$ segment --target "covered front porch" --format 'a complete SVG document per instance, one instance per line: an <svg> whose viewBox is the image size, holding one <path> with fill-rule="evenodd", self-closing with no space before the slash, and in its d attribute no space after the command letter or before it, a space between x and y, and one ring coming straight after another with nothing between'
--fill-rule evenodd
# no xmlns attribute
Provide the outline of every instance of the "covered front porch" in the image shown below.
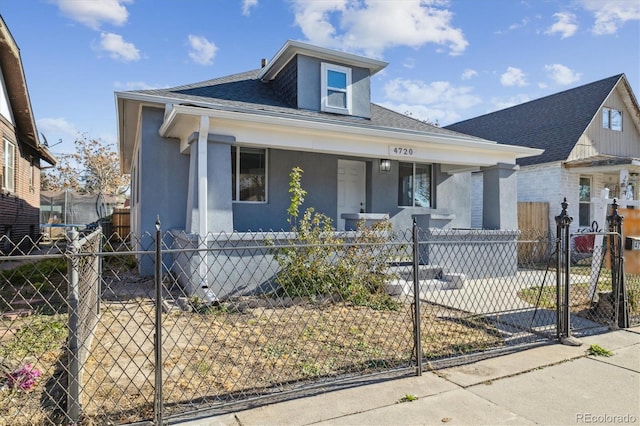
<svg viewBox="0 0 640 426"><path fill-rule="evenodd" d="M308 122L270 117L247 117L247 114L175 105L166 114L159 133L162 137L179 139L181 154L189 156L189 180L184 232L202 235L218 232L277 231L289 229L286 212L290 202L288 190L289 174L295 166L304 170L302 185L307 192L304 208L311 207L331 218L337 230L347 229L358 215L387 215L394 226L400 229L410 227L416 215L424 218L423 222L427 227L471 228L471 171L483 170L483 229L517 229L516 194L516 158L539 154L540 150L499 144L435 129L433 133L402 131L395 129L348 126L343 123L324 123L317 125Z"/></svg>

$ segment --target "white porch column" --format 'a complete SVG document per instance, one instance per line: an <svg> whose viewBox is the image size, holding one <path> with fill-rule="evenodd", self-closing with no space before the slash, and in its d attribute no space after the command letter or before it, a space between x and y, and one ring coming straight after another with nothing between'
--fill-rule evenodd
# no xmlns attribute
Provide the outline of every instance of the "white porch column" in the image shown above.
<svg viewBox="0 0 640 426"><path fill-rule="evenodd" d="M618 202L621 207L627 207L627 200L633 200L633 191L630 185L629 176L629 169L621 169L619 173L619 183L620 193L619 191L620 196Z"/></svg>
<svg viewBox="0 0 640 426"><path fill-rule="evenodd" d="M605 250L603 250L603 234L597 234L594 239L594 255L600 256L600 259L593 258L591 265L591 277L589 289L589 294L590 300L594 300L595 293L597 289L597 283L600 272L600 261L601 257L605 255ZM606 232L607 230L607 221L606 219L609 202L612 202L609 198L609 189L605 188L601 192L600 198L591 198L591 203L595 206L594 219L597 223L600 229Z"/></svg>
<svg viewBox="0 0 640 426"><path fill-rule="evenodd" d="M208 216L207 212L208 200L208 190L207 186L208 182L207 151L207 147L209 128L209 118L205 116L201 116L197 148L198 155L197 156L198 172L197 176L198 184L198 208L199 223L198 232L205 249L208 239Z"/></svg>

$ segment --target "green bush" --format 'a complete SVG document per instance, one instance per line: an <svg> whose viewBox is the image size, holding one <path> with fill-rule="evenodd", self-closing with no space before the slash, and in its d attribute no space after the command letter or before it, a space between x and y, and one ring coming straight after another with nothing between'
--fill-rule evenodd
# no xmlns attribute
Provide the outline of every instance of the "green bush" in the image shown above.
<svg viewBox="0 0 640 426"><path fill-rule="evenodd" d="M323 295L338 295L344 300L359 305L369 306L376 309L395 309L399 306L385 293L385 284L389 278L388 266L392 252L384 248L391 226L388 220L377 223L370 227L366 227L361 224L354 240L347 242L337 235L329 217L309 207L299 219L299 208L302 204L306 193L301 186L302 169L295 167L290 174L290 183L291 203L287 211L289 215L288 221L292 225L291 230L297 234L296 243L274 250L275 258L282 269L277 279L285 295L312 298Z"/></svg>

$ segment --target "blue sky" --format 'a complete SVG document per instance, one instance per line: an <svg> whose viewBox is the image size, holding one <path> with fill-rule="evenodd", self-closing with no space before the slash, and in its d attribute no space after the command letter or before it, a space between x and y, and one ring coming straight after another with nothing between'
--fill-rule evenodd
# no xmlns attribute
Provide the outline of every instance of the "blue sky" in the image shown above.
<svg viewBox="0 0 640 426"><path fill-rule="evenodd" d="M117 142L114 92L175 86L259 68L261 58L270 59L288 38L385 60L390 64L372 81L372 100L389 108L445 125L625 72L637 98L640 90L640 0L211 0L0 0L0 12L19 46L39 131L44 133L55 154L73 152L73 141L82 133L111 145Z"/></svg>

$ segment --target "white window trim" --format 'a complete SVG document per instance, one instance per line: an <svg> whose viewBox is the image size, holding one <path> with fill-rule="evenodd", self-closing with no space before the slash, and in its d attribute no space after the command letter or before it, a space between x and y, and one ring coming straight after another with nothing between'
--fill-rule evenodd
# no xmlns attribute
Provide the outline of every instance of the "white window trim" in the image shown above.
<svg viewBox="0 0 640 426"><path fill-rule="evenodd" d="M235 194L232 194L232 203L253 204L268 204L268 192L269 184L268 186L269 174L268 172L269 168L269 150L263 147L256 147L255 148L264 150L265 154L265 197L264 201L248 201L239 199L240 191L239 173L240 167L240 152L242 148L254 148L254 147L244 145L240 146L236 145L236 154L233 160L235 164L236 170Z"/></svg>
<svg viewBox="0 0 640 426"><path fill-rule="evenodd" d="M325 112L330 112L334 113L352 115L352 90L351 86L352 82L351 72L351 68L322 62L321 65L321 110ZM328 89L338 90L342 91L342 88L333 88L328 85L327 76L330 70L346 74L346 108L341 108L328 105L328 97L327 95Z"/></svg>
<svg viewBox="0 0 640 426"><path fill-rule="evenodd" d="M16 145L4 138L3 146L2 171L3 169L2 183L2 189L11 192L15 192L15 169L16 149ZM13 160L13 164L9 165L7 162L9 148L11 148ZM13 185L11 188L8 184L8 175L7 171L9 171L13 177Z"/></svg>

